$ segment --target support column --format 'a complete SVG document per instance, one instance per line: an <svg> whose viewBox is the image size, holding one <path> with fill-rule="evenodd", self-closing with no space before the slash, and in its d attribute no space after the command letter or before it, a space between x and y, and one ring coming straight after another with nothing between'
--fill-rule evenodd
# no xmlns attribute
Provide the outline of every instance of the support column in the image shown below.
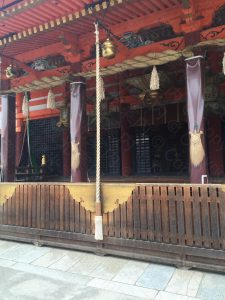
<svg viewBox="0 0 225 300"><path fill-rule="evenodd" d="M20 162L21 154L23 145L24 129L24 124L22 119L18 119L16 116L16 167L18 167ZM22 112L22 104L24 95L23 93L19 93L17 94L16 95L16 115Z"/></svg>
<svg viewBox="0 0 225 300"><path fill-rule="evenodd" d="M70 176L71 172L71 152L70 133L68 129L66 127L63 132L63 175L66 176Z"/></svg>
<svg viewBox="0 0 225 300"><path fill-rule="evenodd" d="M222 176L224 175L224 171L223 150L222 134L221 121L219 117L219 116L210 116L207 121L208 121L208 130L207 134L208 140L208 147L209 167L209 172L211 176Z"/></svg>
<svg viewBox="0 0 225 300"><path fill-rule="evenodd" d="M86 143L87 133L86 110L85 94L86 88L85 81L83 78L79 78L78 80L71 83L70 88L71 95L70 116L70 126L71 148L71 182L83 182L87 181L87 175L86 152Z"/></svg>
<svg viewBox="0 0 225 300"><path fill-rule="evenodd" d="M208 175L207 166L206 154L205 139L205 129L203 117L204 105L203 93L202 66L202 56L196 56L186 60L186 65L187 87L187 107L189 126L189 141L190 165L190 183L201 183L202 175Z"/></svg>
<svg viewBox="0 0 225 300"><path fill-rule="evenodd" d="M10 182L14 181L15 165L15 96L13 95L4 95L1 97L2 105L2 116L1 139L1 165L3 173L3 178L4 182Z"/></svg>
<svg viewBox="0 0 225 300"><path fill-rule="evenodd" d="M132 160L131 139L130 128L129 119L130 105L125 103L120 105L120 113L121 133L121 150L122 172L122 176L130 176L132 173Z"/></svg>

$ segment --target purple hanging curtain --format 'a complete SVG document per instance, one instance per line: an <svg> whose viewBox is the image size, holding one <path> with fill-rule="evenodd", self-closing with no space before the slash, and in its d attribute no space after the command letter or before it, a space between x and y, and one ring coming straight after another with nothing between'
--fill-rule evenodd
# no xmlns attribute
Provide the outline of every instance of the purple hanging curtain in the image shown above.
<svg viewBox="0 0 225 300"><path fill-rule="evenodd" d="M197 57L186 61L187 86L188 106L188 111L189 129L192 133L195 131L199 132L203 117L204 104L203 91L202 80L201 61L201 57Z"/></svg>
<svg viewBox="0 0 225 300"><path fill-rule="evenodd" d="M86 179L85 153L84 153L86 146L86 133L84 129L85 117L85 94L84 89L85 82L75 82L71 84L70 90L71 94L70 117L70 126L71 148L71 182L78 182L85 181Z"/></svg>

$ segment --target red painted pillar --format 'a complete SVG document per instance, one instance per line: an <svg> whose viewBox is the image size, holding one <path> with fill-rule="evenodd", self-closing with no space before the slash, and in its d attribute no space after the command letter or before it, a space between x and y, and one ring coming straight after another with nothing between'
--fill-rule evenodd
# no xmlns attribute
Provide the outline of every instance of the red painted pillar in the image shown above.
<svg viewBox="0 0 225 300"><path fill-rule="evenodd" d="M23 145L24 129L24 123L22 119L18 119L16 116L16 167L18 167L20 162L21 154ZM22 104L24 95L23 93L19 93L17 94L16 95L16 115L22 112Z"/></svg>
<svg viewBox="0 0 225 300"><path fill-rule="evenodd" d="M4 95L1 97L2 103L2 117L1 140L1 164L3 175L4 181L6 182L10 182L14 181L15 167L15 96L13 95Z"/></svg>
<svg viewBox="0 0 225 300"><path fill-rule="evenodd" d="M70 133L68 129L64 129L63 134L63 175L66 176L70 176L71 172L71 148L70 137Z"/></svg>
<svg viewBox="0 0 225 300"><path fill-rule="evenodd" d="M130 106L131 105L123 103L125 104L121 104L120 108L121 132L121 151L122 171L122 176L130 176L132 173L132 158L131 139L130 129L129 118Z"/></svg>
<svg viewBox="0 0 225 300"><path fill-rule="evenodd" d="M207 164L206 150L205 143L205 129L203 116L204 110L203 74L202 69L202 56L196 56L186 60L186 65L187 87L187 107L189 130L190 144L189 149L190 153L190 183L201 183L202 179L202 175L208 175ZM201 153L205 153L200 162ZM200 137L200 144L199 141L199 135ZM199 148L203 148L203 150ZM192 153L192 160L191 158Z"/></svg>
<svg viewBox="0 0 225 300"><path fill-rule="evenodd" d="M86 91L86 86L84 78L80 78L70 84L70 93L71 91L70 100L71 98L70 107L70 128L71 150L71 182L87 182L87 173L86 150L87 129L86 114L86 103L85 99Z"/></svg>
<svg viewBox="0 0 225 300"><path fill-rule="evenodd" d="M217 116L210 116L207 121L208 121L208 130L207 134L208 140L208 148L209 168L209 172L211 176L223 176L224 174L223 148L222 135L221 121L219 117Z"/></svg>

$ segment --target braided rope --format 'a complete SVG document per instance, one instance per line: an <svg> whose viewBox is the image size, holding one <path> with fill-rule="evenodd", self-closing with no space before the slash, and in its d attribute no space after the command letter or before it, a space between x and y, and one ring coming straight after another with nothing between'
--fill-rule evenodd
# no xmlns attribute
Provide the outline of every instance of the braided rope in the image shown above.
<svg viewBox="0 0 225 300"><path fill-rule="evenodd" d="M101 98L100 87L101 83L100 72L100 50L99 35L99 31L98 24L96 21L95 25L96 43L96 202L100 203L100 153L100 106Z"/></svg>

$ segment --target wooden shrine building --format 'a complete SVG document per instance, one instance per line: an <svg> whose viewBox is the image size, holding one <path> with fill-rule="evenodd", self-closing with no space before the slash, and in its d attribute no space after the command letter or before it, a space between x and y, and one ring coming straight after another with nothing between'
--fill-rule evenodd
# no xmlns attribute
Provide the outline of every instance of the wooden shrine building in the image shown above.
<svg viewBox="0 0 225 300"><path fill-rule="evenodd" d="M225 1L220 0L24 0L0 0L0 24L1 164L0 203L0 238L5 238L138 258L179 265L224 271L225 265L225 147ZM97 67L96 38L95 24L99 26L101 92L105 95L100 106L100 141L101 202L97 210L95 194L96 180L96 134L96 71ZM103 239L94 239L96 215L102 219ZM113 52L112 57L107 56L108 49Z"/></svg>

